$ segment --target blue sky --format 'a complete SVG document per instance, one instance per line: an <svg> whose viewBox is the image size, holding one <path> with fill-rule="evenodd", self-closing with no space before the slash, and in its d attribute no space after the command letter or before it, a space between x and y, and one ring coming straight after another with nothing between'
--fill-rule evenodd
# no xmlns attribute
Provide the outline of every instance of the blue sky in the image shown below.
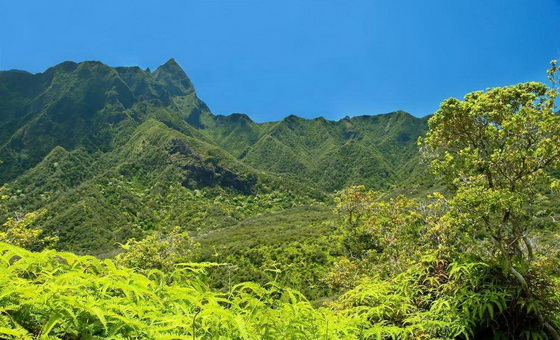
<svg viewBox="0 0 560 340"><path fill-rule="evenodd" d="M257 121L277 120L291 114L309 118L323 116L329 119L338 119L346 115L376 114L402 109L420 117L434 112L442 100L451 96L460 97L469 91L533 80L546 80L546 69L551 59L560 58L560 0L408 0L342 0L338 1L288 0L201 0L197 1L85 0L3 0L0 5L0 69L22 69L37 73L64 60L99 60L112 66L137 65L154 69L173 56L192 79L199 95L215 113L244 112Z"/></svg>

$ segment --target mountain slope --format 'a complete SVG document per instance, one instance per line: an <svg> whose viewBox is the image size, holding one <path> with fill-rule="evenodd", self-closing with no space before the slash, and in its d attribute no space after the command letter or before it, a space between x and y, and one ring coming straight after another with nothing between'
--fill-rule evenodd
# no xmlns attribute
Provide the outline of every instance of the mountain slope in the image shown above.
<svg viewBox="0 0 560 340"><path fill-rule="evenodd" d="M272 173L296 175L323 190L332 191L353 184L365 184L369 187L379 189L387 189L400 183L408 177L410 173L402 172L402 165L408 162L418 162L418 152L415 141L427 131L427 119L416 118L405 112L399 111L383 115L346 118L339 121L328 121L323 118L308 120L291 115L279 122L258 124L253 122L246 115L217 116L213 125L202 130L214 142L248 164L258 169Z"/></svg>
<svg viewBox="0 0 560 340"><path fill-rule="evenodd" d="M426 119L419 119L400 111L383 115L346 118L339 121L330 121L320 118L309 120L291 115L278 122L256 123L244 114L214 115L197 96L191 81L173 58L153 72L135 67L110 67L99 62L65 62L36 75L17 70L0 72L0 183L0 194L10 198L0 208L0 223L11 217L43 208L48 212L35 224L58 238L57 247L82 253L111 254L130 237L141 237L152 230L176 224L195 233L236 225L248 217L303 205L329 203L329 193L355 183L386 191L409 190L402 183L415 184L423 172L415 142L427 129Z"/></svg>
<svg viewBox="0 0 560 340"><path fill-rule="evenodd" d="M33 75L19 71L10 71L0 72L0 121L3 125L0 137L0 159L5 160L0 166L0 183L13 179L35 165L55 147L60 146L70 150L83 147L92 152L99 150L105 151L111 148L113 139L117 133L117 125L122 126L124 120L144 121L150 114L159 115L162 107L174 109L170 119L180 125L191 114L199 115L209 109L196 96L190 80L172 59L152 73L142 71L137 68L112 68L99 62L85 62L81 63L65 62L49 69L44 73ZM179 105L183 117L177 115ZM166 117L160 117L163 122Z"/></svg>

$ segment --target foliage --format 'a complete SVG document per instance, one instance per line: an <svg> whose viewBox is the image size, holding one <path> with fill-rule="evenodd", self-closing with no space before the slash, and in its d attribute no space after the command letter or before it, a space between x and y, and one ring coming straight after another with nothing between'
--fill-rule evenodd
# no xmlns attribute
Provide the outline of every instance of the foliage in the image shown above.
<svg viewBox="0 0 560 340"><path fill-rule="evenodd" d="M125 252L120 254L116 257L116 262L124 266L132 268L140 268L144 270L158 269L164 272L168 272L172 270L176 264L191 262L195 259L196 254L199 244L195 243L186 231L181 231L180 227L175 227L168 230L159 230L149 235L142 240L138 241L133 238L129 240L126 244L122 246Z"/></svg>
<svg viewBox="0 0 560 340"><path fill-rule="evenodd" d="M40 210L40 211L29 213L22 216L16 216L7 220L0 229L0 242L6 242L21 247L29 249L39 249L56 241L56 237L41 237L43 230L39 228L34 228L30 226L33 222L46 212L45 210Z"/></svg>
<svg viewBox="0 0 560 340"><path fill-rule="evenodd" d="M353 186L340 192L335 210L339 215L340 230L345 256L328 276L327 281L333 286L353 287L364 277L390 278L402 273L413 263L419 260L423 252L436 250L442 254L446 254L468 243L461 231L456 224L450 225L446 215L449 211L447 200L440 193L435 193L424 199L412 199L401 195L394 198L384 198L380 193L365 190L364 186Z"/></svg>
<svg viewBox="0 0 560 340"><path fill-rule="evenodd" d="M385 198L380 194L357 186L344 189L337 200L337 208L346 256L339 261L326 279L331 284L353 289L341 297L342 309L347 310L351 305L369 316L374 330L376 323L392 325L394 329L388 333L379 332L380 336L432 338L479 337L485 334L509 338L558 338L556 319L559 311L554 271L558 257L549 245L550 253L544 253L537 242L546 224L541 216L554 197L554 189L557 182L554 171L560 163L560 117L553 112L556 91L537 82L467 94L464 101L450 99L443 102L440 110L429 120L430 130L420 142L435 171L449 184L448 195L436 193L425 198L412 199L401 196ZM480 268L468 277L454 277L452 271L465 265ZM499 314L494 312L498 306L487 307L481 301L494 301L494 293L500 296ZM470 308L493 308L489 318L483 311L468 312ZM398 281L406 277L422 277L421 281ZM347 298L359 297L357 305L348 304ZM426 255L432 256L433 266L424 264ZM360 305L368 297L372 299L371 304ZM478 302L465 308L470 299ZM435 308L443 314L433 314ZM555 236L558 229L549 231ZM410 291L416 284L419 290ZM448 284L454 287L450 293Z"/></svg>
<svg viewBox="0 0 560 340"><path fill-rule="evenodd" d="M364 191L362 187L353 187L342 191L338 204L346 255L337 261L325 280L329 285L348 290L333 305L348 315L368 322L366 335L392 338L442 339L491 337L500 338L545 338L539 315L543 311L553 320L560 312L560 302L555 291L560 287L549 279L558 257L550 253L539 256L539 260L527 274L527 280L532 283L530 297L504 272L500 261L479 257L480 249L485 243L466 234L453 204L440 194L434 194L423 200L400 197L382 201L376 193Z"/></svg>
<svg viewBox="0 0 560 340"><path fill-rule="evenodd" d="M381 200L381 194L370 191L365 191L363 186L345 188L338 200L336 211L343 217L343 233L345 240L345 246L349 257L362 259L369 256L376 256L383 253L384 257L378 259L378 263L383 263L397 272L401 271L400 267L408 254L413 253L421 236L422 215L417 211L419 207L416 200L400 196L386 200Z"/></svg>
<svg viewBox="0 0 560 340"><path fill-rule="evenodd" d="M334 261L340 254L340 239L331 221L332 213L328 207L316 206L303 206L272 213L267 213L244 220L228 228L207 232L197 237L197 241L201 243L201 260L222 263L226 265L209 269L210 285L224 290L237 283L248 281L264 284L272 280L282 285L296 289L312 300L321 299L336 293L322 281Z"/></svg>
<svg viewBox="0 0 560 340"><path fill-rule="evenodd" d="M93 257L50 251L33 253L0 242L0 335L7 339L31 339L37 337L53 339L99 339L104 338L123 339L128 338L163 339L354 339L358 331L351 319L343 318L326 309L316 310L298 292L270 283L265 286L249 283L236 285L226 293L214 292L205 285L202 272L209 265L193 264L184 264L171 272L152 270L143 276L128 268L117 266L110 260L99 260Z"/></svg>
<svg viewBox="0 0 560 340"><path fill-rule="evenodd" d="M549 310L539 305L548 299L540 287L543 277L533 277L535 250L534 239L539 220L536 213L544 200L549 199L556 181L552 170L560 165L560 117L554 113L554 102L557 92L543 84L533 82L467 94L464 101L451 98L443 102L440 109L429 121L430 130L427 134L424 145L426 155L431 158L434 171L443 175L456 191L450 203L451 210L448 215L452 221L464 227L464 233L475 235L477 252L489 261L501 262L504 273L511 276L521 291L519 298L526 304L536 302L533 311L538 321L554 339L560 339L558 332L550 322Z"/></svg>
<svg viewBox="0 0 560 340"><path fill-rule="evenodd" d="M406 271L390 280L369 279L345 294L338 300L335 306L345 314L367 320L371 325L365 334L376 338L425 339L481 338L485 336L504 337L508 335L498 328L491 331L501 318L508 317L507 312L516 290L500 281L493 268L484 263L468 260L449 262L431 254L425 256L417 263L409 267Z"/></svg>

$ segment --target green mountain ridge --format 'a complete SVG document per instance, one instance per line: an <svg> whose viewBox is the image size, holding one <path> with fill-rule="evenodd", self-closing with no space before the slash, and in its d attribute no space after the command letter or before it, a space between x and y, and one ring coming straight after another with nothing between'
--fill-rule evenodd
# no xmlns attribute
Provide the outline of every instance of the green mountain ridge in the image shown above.
<svg viewBox="0 0 560 340"><path fill-rule="evenodd" d="M44 208L49 212L36 223L49 233L59 237L57 247L81 253L112 254L118 247L118 243L166 225L179 225L194 233L237 225L247 217L308 204L329 204L329 194L348 185L360 184L382 191L421 191L433 184L426 180L419 189L416 178L422 177L426 169L420 162L415 140L427 131L427 118L417 118L403 111L373 116L361 116L332 121L323 118L305 119L291 115L277 122L257 123L244 114L213 115L207 105L197 97L193 84L177 63L172 59L152 72L135 67L111 67L95 61L62 63L38 74L11 70L0 73L0 193L11 197L0 213L0 223L17 214Z"/></svg>

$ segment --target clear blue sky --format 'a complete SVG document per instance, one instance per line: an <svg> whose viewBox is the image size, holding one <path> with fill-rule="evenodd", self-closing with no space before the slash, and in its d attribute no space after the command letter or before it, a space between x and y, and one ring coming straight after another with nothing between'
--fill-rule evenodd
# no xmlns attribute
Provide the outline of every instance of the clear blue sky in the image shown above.
<svg viewBox="0 0 560 340"><path fill-rule="evenodd" d="M402 109L419 116L434 112L442 100L451 96L461 97L469 91L533 80L546 80L545 71L551 59L560 58L560 0L363 0L314 1L310 0L243 0L184 1L104 0L3 0L0 4L0 69L21 69L40 73L48 67L66 60L99 60L112 66L137 65L153 69L173 56L192 79L199 95L215 113L245 112L258 121L277 120L291 113L308 118L322 116L337 120L346 115L376 114Z"/></svg>

